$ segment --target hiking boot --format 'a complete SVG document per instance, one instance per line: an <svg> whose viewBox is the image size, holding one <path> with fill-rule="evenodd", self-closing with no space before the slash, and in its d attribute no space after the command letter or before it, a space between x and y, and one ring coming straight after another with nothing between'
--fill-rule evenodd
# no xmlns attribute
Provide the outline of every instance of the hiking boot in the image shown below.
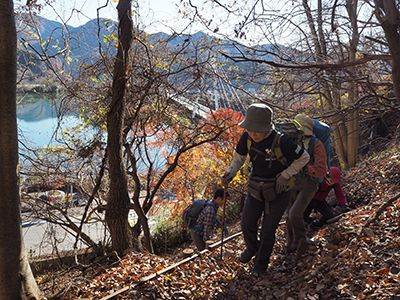
<svg viewBox="0 0 400 300"><path fill-rule="evenodd" d="M291 252L296 252L298 247L298 243L297 241L293 241L290 247Z"/></svg>
<svg viewBox="0 0 400 300"><path fill-rule="evenodd" d="M255 277L259 277L265 274L266 272L266 270L256 269L258 268L253 268L251 271L251 275Z"/></svg>
<svg viewBox="0 0 400 300"><path fill-rule="evenodd" d="M301 258L303 254L307 251L309 244L306 240L305 238L301 238L297 244L297 251L294 263L294 266L296 266L298 262Z"/></svg>
<svg viewBox="0 0 400 300"><path fill-rule="evenodd" d="M294 249L292 249L292 246L286 245L283 247L283 250L284 254L288 255L294 252Z"/></svg>
<svg viewBox="0 0 400 300"><path fill-rule="evenodd" d="M242 263L247 263L252 259L253 255L249 253L247 249L246 250L242 252L239 256L239 261Z"/></svg>
<svg viewBox="0 0 400 300"><path fill-rule="evenodd" d="M312 221L310 225L309 225L312 230L316 231L320 229L324 224L321 222L319 221L321 220L314 220L313 223Z"/></svg>

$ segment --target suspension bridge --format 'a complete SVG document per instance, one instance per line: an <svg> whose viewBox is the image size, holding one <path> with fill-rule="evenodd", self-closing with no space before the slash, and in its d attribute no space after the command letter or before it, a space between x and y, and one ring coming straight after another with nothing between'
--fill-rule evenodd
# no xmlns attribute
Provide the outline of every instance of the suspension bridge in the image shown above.
<svg viewBox="0 0 400 300"><path fill-rule="evenodd" d="M198 90L197 96L190 99L181 95L170 95L170 98L181 105L187 108L192 114L193 118L197 117L205 119L209 115L222 108L230 108L245 115L246 109L243 104L235 89L232 85L227 75L219 63L214 58L208 65L208 70L213 75L202 80L202 86Z"/></svg>

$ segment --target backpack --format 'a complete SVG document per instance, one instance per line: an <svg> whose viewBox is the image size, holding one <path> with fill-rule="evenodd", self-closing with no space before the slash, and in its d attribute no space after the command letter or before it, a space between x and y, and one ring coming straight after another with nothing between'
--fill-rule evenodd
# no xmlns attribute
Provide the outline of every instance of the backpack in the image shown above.
<svg viewBox="0 0 400 300"><path fill-rule="evenodd" d="M303 142L305 135L302 127L299 122L293 119L279 119L275 121L275 128L277 133L272 144L271 149L274 149L274 154L277 160L284 165L288 166L289 164L287 160L284 156L280 145L281 136L285 135L291 139L296 143L303 148L304 147ZM290 178L284 191L289 191L293 186L299 182L303 175L303 170L298 173ZM251 145L251 140L248 136L247 145L248 151L250 151ZM269 168L273 167L272 166L272 150L270 159ZM266 156L265 152L260 151L254 148L252 149Z"/></svg>
<svg viewBox="0 0 400 300"><path fill-rule="evenodd" d="M327 156L327 162L328 170L330 170L330 151L331 147L330 146L330 136L331 130L330 126L323 122L312 118L313 119L314 123L313 131L315 135L324 145Z"/></svg>
<svg viewBox="0 0 400 300"><path fill-rule="evenodd" d="M287 136L304 149L303 141L305 137L304 131L300 123L293 119L278 119L275 123L275 127L278 132ZM278 142L277 146L273 143L273 147L275 146L275 154L278 160L284 165L288 165L286 158L283 155L282 151L280 147L280 137L278 137Z"/></svg>
<svg viewBox="0 0 400 300"><path fill-rule="evenodd" d="M185 228L194 229L196 224L197 219L199 215L207 205L209 206L213 206L213 204L203 199L199 199L195 200L184 209L182 215L182 222L183 228Z"/></svg>

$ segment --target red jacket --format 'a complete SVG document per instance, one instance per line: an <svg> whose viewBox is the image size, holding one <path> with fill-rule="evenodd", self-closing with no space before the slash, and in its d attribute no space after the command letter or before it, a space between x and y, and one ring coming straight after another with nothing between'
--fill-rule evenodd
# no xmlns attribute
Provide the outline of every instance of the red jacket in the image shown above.
<svg viewBox="0 0 400 300"><path fill-rule="evenodd" d="M346 198L343 193L341 186L339 183L335 183L334 185L330 186L327 184L325 178L324 180L320 185L319 189L314 196L313 199L320 201L324 201L327 196L332 188L334 189L336 197L341 206L344 207L348 205Z"/></svg>

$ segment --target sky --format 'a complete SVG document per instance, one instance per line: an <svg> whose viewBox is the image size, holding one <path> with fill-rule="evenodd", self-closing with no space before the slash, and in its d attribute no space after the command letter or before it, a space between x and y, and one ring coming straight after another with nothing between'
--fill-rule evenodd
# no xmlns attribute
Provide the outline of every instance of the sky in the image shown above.
<svg viewBox="0 0 400 300"><path fill-rule="evenodd" d="M41 16L51 20L60 21L65 20L69 26L77 27L84 24L90 20L97 18L97 8L104 6L108 3L107 7L100 10L100 17L109 18L116 21L118 19L116 7L117 4L115 0L55 0L53 4L52 3L53 8L48 7L40 13ZM142 21L146 22L146 32L150 33L162 31L168 32L168 26L172 26L178 24L177 19L179 17L177 8L175 4L180 2L177 0L139 0L139 11ZM15 2L19 2L23 0L18 0Z"/></svg>
<svg viewBox="0 0 400 300"><path fill-rule="evenodd" d="M176 0L137 0L133 2L133 10L137 12L134 23L138 25L140 29L150 34L160 32L164 32L168 34L175 32L179 32L187 34L193 34L199 31L225 39L228 38L235 39L235 28L248 12L253 10L252 1L229 1L230 5L228 10L222 8L213 1L197 0L191 0L190 3L198 9L198 13L208 25L209 28L199 24L198 16L193 23L193 7L192 12L184 16L178 9L185 10L184 5L188 5L188 1ZM117 21L117 0L53 0L51 7L47 6L40 14L42 17L64 23L71 26L76 27L83 25L97 17L97 8L105 7L99 10L101 18L107 18ZM247 39L241 39L240 42L250 45L260 42L258 41L263 35L255 29L246 33ZM14 0L15 5L26 4L26 0ZM40 3L50 0L37 0ZM266 9L265 5L261 8Z"/></svg>

